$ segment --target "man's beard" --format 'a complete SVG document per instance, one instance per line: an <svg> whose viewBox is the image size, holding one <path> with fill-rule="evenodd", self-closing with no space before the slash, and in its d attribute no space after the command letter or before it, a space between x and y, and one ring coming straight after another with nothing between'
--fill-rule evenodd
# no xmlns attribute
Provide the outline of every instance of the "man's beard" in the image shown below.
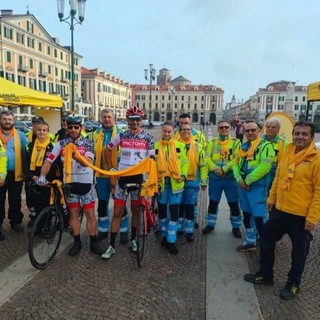
<svg viewBox="0 0 320 320"><path fill-rule="evenodd" d="M13 127L15 125L8 123L4 124L1 124L1 129L5 131L10 131Z"/></svg>

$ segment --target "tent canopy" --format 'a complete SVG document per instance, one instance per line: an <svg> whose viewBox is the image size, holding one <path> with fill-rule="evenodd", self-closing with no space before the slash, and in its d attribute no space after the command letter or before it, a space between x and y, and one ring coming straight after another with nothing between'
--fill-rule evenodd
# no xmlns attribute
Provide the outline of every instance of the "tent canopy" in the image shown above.
<svg viewBox="0 0 320 320"><path fill-rule="evenodd" d="M61 97L34 90L17 84L0 77L0 106L18 107L21 106L29 106L42 108L43 107L56 107L61 108L63 103Z"/></svg>
<svg viewBox="0 0 320 320"><path fill-rule="evenodd" d="M307 101L320 101L320 82L309 83L307 90Z"/></svg>

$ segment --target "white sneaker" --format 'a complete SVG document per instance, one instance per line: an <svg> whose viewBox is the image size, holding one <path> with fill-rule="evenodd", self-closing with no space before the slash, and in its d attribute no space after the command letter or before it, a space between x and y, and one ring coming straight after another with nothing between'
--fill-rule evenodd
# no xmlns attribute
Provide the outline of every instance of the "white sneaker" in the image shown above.
<svg viewBox="0 0 320 320"><path fill-rule="evenodd" d="M110 245L106 251L106 252L101 255L102 258L105 259L110 259L116 252L115 248L114 248Z"/></svg>
<svg viewBox="0 0 320 320"><path fill-rule="evenodd" d="M136 240L134 239L130 242L129 246L132 252L137 252L137 247Z"/></svg>

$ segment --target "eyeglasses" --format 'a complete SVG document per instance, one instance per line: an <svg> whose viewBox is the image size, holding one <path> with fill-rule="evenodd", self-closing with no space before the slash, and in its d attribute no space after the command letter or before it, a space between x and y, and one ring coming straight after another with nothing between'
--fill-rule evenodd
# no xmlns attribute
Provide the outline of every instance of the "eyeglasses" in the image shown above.
<svg viewBox="0 0 320 320"><path fill-rule="evenodd" d="M222 130L223 129L229 129L231 127L227 126L221 126L218 128Z"/></svg>
<svg viewBox="0 0 320 320"><path fill-rule="evenodd" d="M248 129L244 130L246 134L247 133L251 133L249 132L253 133L257 131L257 129L255 128L251 128L253 129Z"/></svg>
<svg viewBox="0 0 320 320"><path fill-rule="evenodd" d="M68 125L68 129L73 130L71 129L76 129L76 130L80 129L80 126L78 125Z"/></svg>

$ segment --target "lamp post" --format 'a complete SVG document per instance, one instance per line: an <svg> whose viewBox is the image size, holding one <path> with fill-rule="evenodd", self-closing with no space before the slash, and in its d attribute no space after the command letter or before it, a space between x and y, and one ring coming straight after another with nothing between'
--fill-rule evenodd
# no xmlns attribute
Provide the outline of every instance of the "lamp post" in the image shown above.
<svg viewBox="0 0 320 320"><path fill-rule="evenodd" d="M172 88L168 88L168 93L170 102L171 110L171 114L173 114L174 116L173 105L173 98L175 94L175 90L174 87L170 87ZM166 119L168 120L172 120L172 118L170 119Z"/></svg>
<svg viewBox="0 0 320 320"><path fill-rule="evenodd" d="M63 19L64 15L65 0L57 0L58 16L61 22L65 22L70 25L71 35L71 92L71 109L74 113L75 105L75 86L74 81L75 83L74 60L74 39L73 37L74 27L76 24L80 24L84 21L85 5L86 0L69 0L70 12L69 16ZM75 17L77 12L77 6L78 8L78 19ZM68 20L70 17L70 23Z"/></svg>
<svg viewBox="0 0 320 320"><path fill-rule="evenodd" d="M155 78L156 71L153 67L153 64L149 64L149 71L148 69L144 69L145 77L145 79L149 81L150 83L150 87L149 104L149 128L151 128L152 127L151 116L152 97L152 81L156 79Z"/></svg>

